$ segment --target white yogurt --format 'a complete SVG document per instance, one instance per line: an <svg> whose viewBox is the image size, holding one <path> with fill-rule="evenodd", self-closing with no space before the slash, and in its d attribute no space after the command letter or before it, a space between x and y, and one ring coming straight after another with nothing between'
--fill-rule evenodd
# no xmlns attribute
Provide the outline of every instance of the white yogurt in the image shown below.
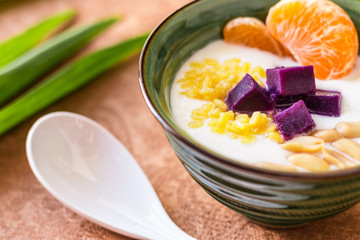
<svg viewBox="0 0 360 240"><path fill-rule="evenodd" d="M283 149L277 143L262 136L257 136L257 142L246 144L242 144L239 140L233 139L226 135L222 135L212 132L205 122L204 127L196 128L192 128L186 125L191 121L191 111L199 107L206 102L189 98L178 93L183 91L177 81L184 77L184 73L190 69L189 62L202 61L207 58L217 59L220 63L227 59L238 58L244 62L248 62L253 66L259 65L264 69L273 68L279 66L296 66L300 64L289 58L282 58L267 52L252 48L228 44L220 40L211 43L198 51L185 62L177 74L171 90L170 103L173 116L178 125L183 129L196 141L200 144L222 155L237 161L252 164L262 161L268 161L280 164L289 164L285 157L291 153ZM316 124L316 129L332 129L339 121L360 121L360 67L357 65L349 75L340 80L324 81L316 80L316 85L317 89L341 91L342 96L341 117L330 117L311 114Z"/></svg>

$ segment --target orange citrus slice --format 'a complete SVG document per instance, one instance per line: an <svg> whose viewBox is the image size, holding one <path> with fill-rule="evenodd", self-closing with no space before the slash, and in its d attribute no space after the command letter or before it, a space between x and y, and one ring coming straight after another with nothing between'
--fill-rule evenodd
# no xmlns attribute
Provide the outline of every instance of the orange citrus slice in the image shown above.
<svg viewBox="0 0 360 240"><path fill-rule="evenodd" d="M252 17L239 17L234 19L233 19L227 23L223 30L223 35L226 42L257 48L266 51L282 56L286 56L286 49L283 49L280 43L275 39L271 35L267 29L264 23L257 19Z"/></svg>
<svg viewBox="0 0 360 240"><path fill-rule="evenodd" d="M272 7L269 12L266 21L266 26L271 35L287 47L297 61L303 65L313 65L315 74L318 79L338 79L348 74L354 66L357 58L358 46L358 38L356 30L353 23L344 10L334 3L328 0L282 0Z"/></svg>

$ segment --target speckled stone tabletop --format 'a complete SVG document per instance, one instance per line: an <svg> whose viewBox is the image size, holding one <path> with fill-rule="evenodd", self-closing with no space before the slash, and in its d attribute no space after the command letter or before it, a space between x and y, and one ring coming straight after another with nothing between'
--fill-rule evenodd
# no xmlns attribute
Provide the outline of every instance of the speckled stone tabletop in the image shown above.
<svg viewBox="0 0 360 240"><path fill-rule="evenodd" d="M160 126L148 109L142 97L138 82L138 54L80 90L43 111L0 138L0 239L128 239L128 238L107 230L74 213L59 202L42 187L31 171L25 153L25 141L28 130L37 118L47 113L55 111L69 111L85 115L100 123L125 145L137 160L151 182L168 214L179 227L192 236L198 239L325 239L360 239L360 204L341 214L300 227L292 229L276 229L264 228L249 221L241 215L215 201L197 185L178 160L166 139ZM188 0L40 0L0 0L0 41L22 30L44 17L63 9L72 8L77 10L78 16L72 25L78 25L111 15L124 15L124 20L116 24L82 51L81 55L134 35L153 29L159 22L173 11L191 1Z"/></svg>

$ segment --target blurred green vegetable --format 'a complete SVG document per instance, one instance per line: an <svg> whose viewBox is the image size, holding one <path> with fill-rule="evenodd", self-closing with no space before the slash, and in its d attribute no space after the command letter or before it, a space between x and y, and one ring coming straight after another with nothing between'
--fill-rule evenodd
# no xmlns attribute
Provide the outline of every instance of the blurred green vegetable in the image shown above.
<svg viewBox="0 0 360 240"><path fill-rule="evenodd" d="M119 19L116 18L108 18L80 28L66 31L54 37L40 46L30 50L13 61L0 69L0 106L2 105L12 98L22 90L27 87L33 82L58 64L72 55L78 50L82 48L95 37Z"/></svg>
<svg viewBox="0 0 360 240"><path fill-rule="evenodd" d="M36 86L27 93L0 110L0 136L24 120L58 100L89 82L96 77L132 55L138 52L142 47L147 38L148 34L144 34L134 38L124 41L81 58L73 63L49 77L43 82Z"/></svg>
<svg viewBox="0 0 360 240"><path fill-rule="evenodd" d="M71 19L75 16L75 12L72 10L67 10L53 15L45 19L31 27L22 33L15 36L1 43L0 44L0 56L1 54L0 63L0 67L1 67L9 63L33 47L45 38L54 32Z"/></svg>

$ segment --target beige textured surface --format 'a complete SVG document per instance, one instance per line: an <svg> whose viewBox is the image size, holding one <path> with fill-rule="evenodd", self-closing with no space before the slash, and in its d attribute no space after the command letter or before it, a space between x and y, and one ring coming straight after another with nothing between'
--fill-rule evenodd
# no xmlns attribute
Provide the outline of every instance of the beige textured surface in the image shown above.
<svg viewBox="0 0 360 240"><path fill-rule="evenodd" d="M169 215L180 228L199 239L360 239L360 204L336 216L295 229L279 230L264 228L250 222L242 216L223 206L209 196L192 180L178 160L165 138L160 126L150 113L143 100L138 84L138 55L98 79L94 82L27 121L14 130L0 138L0 239L129 239L109 231L90 222L65 207L50 195L37 181L29 168L25 153L25 137L32 123L39 117L49 112L62 110L76 112L94 119L111 131L130 151L138 161L153 185ZM153 28L166 16L174 10L190 1L187 0L22 0L9 0L5 3L0 4L0 41L21 30L43 17L62 9L71 7L77 9L79 15L74 24L85 23L105 16L123 14L125 19L110 30L87 48L83 53Z"/></svg>

